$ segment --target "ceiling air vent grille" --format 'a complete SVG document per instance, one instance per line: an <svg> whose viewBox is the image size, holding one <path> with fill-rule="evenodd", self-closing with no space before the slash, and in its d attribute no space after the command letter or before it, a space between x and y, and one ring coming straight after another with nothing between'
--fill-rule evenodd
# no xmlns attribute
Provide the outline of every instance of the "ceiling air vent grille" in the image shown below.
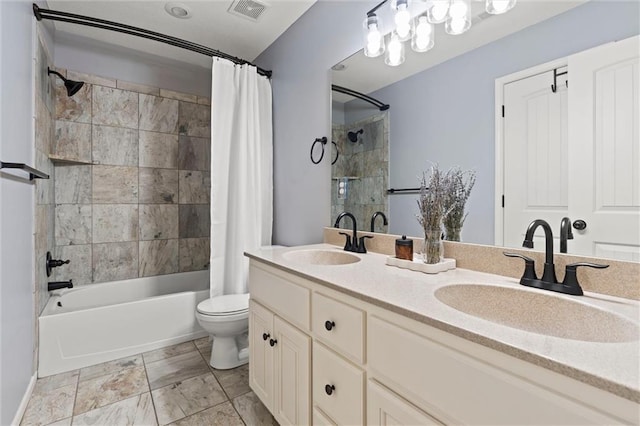
<svg viewBox="0 0 640 426"><path fill-rule="evenodd" d="M231 5L227 11L232 14L252 21L257 22L262 14L266 10L267 6L266 4L255 0L235 0Z"/></svg>

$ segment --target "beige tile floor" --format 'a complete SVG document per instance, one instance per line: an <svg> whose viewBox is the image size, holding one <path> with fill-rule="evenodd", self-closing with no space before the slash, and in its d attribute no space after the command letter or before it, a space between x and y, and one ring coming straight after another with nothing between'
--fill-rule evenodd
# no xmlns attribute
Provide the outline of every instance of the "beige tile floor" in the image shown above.
<svg viewBox="0 0 640 426"><path fill-rule="evenodd" d="M250 389L248 383L248 365L229 370L215 370L208 365L211 347L209 338L200 339L49 377L38 379L24 415L21 425L176 425L277 425L273 417Z"/></svg>

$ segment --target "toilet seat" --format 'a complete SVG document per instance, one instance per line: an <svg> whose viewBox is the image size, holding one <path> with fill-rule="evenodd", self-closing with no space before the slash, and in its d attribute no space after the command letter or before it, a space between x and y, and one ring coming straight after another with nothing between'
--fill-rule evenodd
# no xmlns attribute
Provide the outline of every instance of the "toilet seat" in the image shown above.
<svg viewBox="0 0 640 426"><path fill-rule="evenodd" d="M200 302L197 306L197 312L203 315L212 316L226 316L243 313L248 311L249 298L249 294L233 294L231 295L227 295L217 296Z"/></svg>

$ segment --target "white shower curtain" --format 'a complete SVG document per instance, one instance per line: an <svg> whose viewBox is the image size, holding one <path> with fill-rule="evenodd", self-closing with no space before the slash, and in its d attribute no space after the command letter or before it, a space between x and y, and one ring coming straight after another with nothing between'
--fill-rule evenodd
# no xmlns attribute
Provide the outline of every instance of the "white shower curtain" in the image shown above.
<svg viewBox="0 0 640 426"><path fill-rule="evenodd" d="M272 97L270 81L257 73L257 68L249 65L237 65L225 59L213 58L211 109L211 236L210 293L212 297L224 294L247 293L248 259L244 257L244 251L271 244L273 199L272 158Z"/></svg>

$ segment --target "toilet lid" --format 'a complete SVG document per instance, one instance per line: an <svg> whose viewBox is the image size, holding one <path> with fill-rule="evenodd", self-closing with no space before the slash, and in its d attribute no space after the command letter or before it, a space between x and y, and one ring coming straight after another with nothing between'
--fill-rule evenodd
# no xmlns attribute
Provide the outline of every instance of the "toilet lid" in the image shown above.
<svg viewBox="0 0 640 426"><path fill-rule="evenodd" d="M197 306L197 311L206 315L221 315L240 312L248 310L249 294L234 294L232 295L226 295L210 298L201 302Z"/></svg>

